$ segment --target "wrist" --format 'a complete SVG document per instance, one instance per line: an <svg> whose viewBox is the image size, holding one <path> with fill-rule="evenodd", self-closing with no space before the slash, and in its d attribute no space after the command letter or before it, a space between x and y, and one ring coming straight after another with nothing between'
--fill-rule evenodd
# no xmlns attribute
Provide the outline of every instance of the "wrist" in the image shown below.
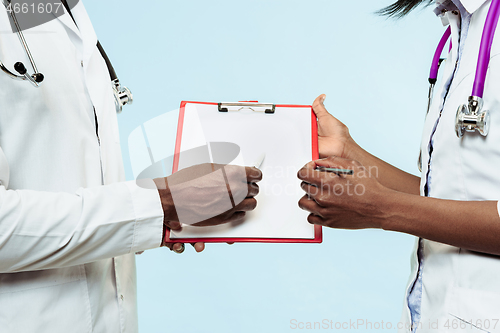
<svg viewBox="0 0 500 333"><path fill-rule="evenodd" d="M166 178L157 178L153 180L157 188L159 193L160 199L164 214L164 224L171 222L178 222L178 217L176 212L175 207L170 188L169 187Z"/></svg>
<svg viewBox="0 0 500 333"><path fill-rule="evenodd" d="M421 214L424 207L422 201L428 199L420 196L397 191L390 189L390 192L385 195L383 199L384 201L383 205L385 219L384 217L381 227L383 230L410 234L414 235L416 230L419 226L418 219L417 217Z"/></svg>
<svg viewBox="0 0 500 333"><path fill-rule="evenodd" d="M167 246L167 243L165 242L166 234L171 228L172 223L178 223L178 219L170 189L166 178L157 178L153 180L158 190L163 211L163 227L161 243L161 247Z"/></svg>
<svg viewBox="0 0 500 333"><path fill-rule="evenodd" d="M406 194L392 190L387 188L387 190L381 197L380 204L381 210L380 229L387 231L400 231L398 227L398 218L402 209L402 204L403 198Z"/></svg>

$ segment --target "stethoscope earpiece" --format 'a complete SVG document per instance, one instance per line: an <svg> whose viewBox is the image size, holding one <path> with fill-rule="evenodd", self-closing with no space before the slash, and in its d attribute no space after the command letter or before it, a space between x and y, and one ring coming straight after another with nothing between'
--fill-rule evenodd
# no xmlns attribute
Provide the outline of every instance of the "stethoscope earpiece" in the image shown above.
<svg viewBox="0 0 500 333"><path fill-rule="evenodd" d="M44 80L44 75L38 71L36 64L26 41L24 35L17 19L15 10L8 10L12 0L1 0L10 15L16 29L16 33L33 69L33 74L29 74L27 67L21 62L14 63L14 68L15 72L11 72L0 60L0 69L8 75L12 79L28 81L36 87L39 87ZM132 104L133 100L133 96L130 90L126 87L122 87L110 62L104 50L98 41L97 46L103 58L105 59L112 82L113 93L114 93L117 112L121 112L123 105ZM66 8L69 15L73 18L71 11L66 1L62 0L63 4Z"/></svg>
<svg viewBox="0 0 500 333"><path fill-rule="evenodd" d="M26 68L22 62L17 62L16 64L15 62L14 68L19 74L23 76L27 73L27 69Z"/></svg>
<svg viewBox="0 0 500 333"><path fill-rule="evenodd" d="M39 83L43 82L44 78L44 75L41 73L36 73L32 75L32 76L37 83Z"/></svg>
<svg viewBox="0 0 500 333"><path fill-rule="evenodd" d="M489 110L482 110L483 104L482 98L474 96L469 96L469 104L463 104L458 108L456 116L455 128L458 138L462 138L466 132L475 132L476 130L483 136L487 136L489 131L490 121L490 114Z"/></svg>

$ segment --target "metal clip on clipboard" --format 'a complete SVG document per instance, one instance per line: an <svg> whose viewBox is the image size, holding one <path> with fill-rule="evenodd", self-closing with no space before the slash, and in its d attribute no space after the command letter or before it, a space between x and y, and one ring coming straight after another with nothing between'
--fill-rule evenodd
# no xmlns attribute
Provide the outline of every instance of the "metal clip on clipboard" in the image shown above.
<svg viewBox="0 0 500 333"><path fill-rule="evenodd" d="M249 109L256 112L263 112L267 114L274 114L276 106L275 104L265 103L243 102L235 102L233 103L218 103L218 108L219 112L239 111L243 109Z"/></svg>

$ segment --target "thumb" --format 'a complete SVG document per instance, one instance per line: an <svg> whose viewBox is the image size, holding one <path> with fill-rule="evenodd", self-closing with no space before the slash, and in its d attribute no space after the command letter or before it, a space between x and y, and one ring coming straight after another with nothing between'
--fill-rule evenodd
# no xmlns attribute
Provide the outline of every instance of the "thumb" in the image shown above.
<svg viewBox="0 0 500 333"><path fill-rule="evenodd" d="M325 94L321 94L323 95L318 96L314 102L313 103L313 110L317 117L318 118L320 118L326 116L331 116L331 115L326 109L324 105L324 100L326 99L326 95Z"/></svg>
<svg viewBox="0 0 500 333"><path fill-rule="evenodd" d="M340 136L345 135L345 125L343 124L337 119L327 111L323 103L327 95L322 94L314 101L313 106L313 110L316 115L318 119L318 132L319 136Z"/></svg>

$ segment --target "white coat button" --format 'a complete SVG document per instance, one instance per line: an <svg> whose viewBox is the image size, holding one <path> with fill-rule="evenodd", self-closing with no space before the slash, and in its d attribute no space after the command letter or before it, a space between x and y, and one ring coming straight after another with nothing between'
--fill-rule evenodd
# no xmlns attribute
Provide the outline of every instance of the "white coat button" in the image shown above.
<svg viewBox="0 0 500 333"><path fill-rule="evenodd" d="M120 295L120 299L123 301L124 300L124 296L122 295Z"/></svg>
<svg viewBox="0 0 500 333"><path fill-rule="evenodd" d="M81 63L81 67L84 67L84 63L82 59Z"/></svg>

